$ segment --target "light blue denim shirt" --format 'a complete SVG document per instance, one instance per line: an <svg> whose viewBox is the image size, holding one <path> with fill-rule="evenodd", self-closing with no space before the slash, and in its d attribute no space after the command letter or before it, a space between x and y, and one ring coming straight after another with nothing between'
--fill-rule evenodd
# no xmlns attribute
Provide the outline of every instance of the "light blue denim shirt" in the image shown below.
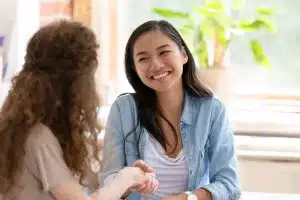
<svg viewBox="0 0 300 200"><path fill-rule="evenodd" d="M201 98L192 96L187 92L185 92L184 103L184 109L180 121L181 133L183 141L183 148L187 160L189 172L188 190L192 190L204 188L211 192L214 200L238 200L241 194L233 134L230 127L227 116L225 106L221 101L214 97ZM136 129L137 125L137 111L135 102L131 94L125 94L117 99L112 105L106 126L106 131L104 140L103 161L101 171L101 180L102 184L125 166L131 166L136 160L144 158L146 144L149 138L148 131L140 127ZM136 192L127 198L131 200L137 200L141 198Z"/></svg>

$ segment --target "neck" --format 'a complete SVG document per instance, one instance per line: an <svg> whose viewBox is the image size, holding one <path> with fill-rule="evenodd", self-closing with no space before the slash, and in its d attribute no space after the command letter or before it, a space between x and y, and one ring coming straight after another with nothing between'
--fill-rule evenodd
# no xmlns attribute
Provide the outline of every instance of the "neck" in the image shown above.
<svg viewBox="0 0 300 200"><path fill-rule="evenodd" d="M178 123L183 110L184 102L184 91L182 86L179 87L169 91L157 93L159 106L162 112L165 116L166 117L174 123Z"/></svg>

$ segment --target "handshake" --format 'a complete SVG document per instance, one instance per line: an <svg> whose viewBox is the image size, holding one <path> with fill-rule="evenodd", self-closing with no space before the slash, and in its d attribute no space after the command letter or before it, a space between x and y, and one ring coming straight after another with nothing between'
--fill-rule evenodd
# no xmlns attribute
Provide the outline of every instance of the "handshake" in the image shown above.
<svg viewBox="0 0 300 200"><path fill-rule="evenodd" d="M131 167L127 167L123 168L120 172L125 175L130 179L132 180L132 184L127 191L123 196L124 197L125 197L131 194L130 193L134 192L138 192L142 195L150 194L156 190L159 184L158 180L156 178L155 170L148 165L143 161L141 160L137 160Z"/></svg>

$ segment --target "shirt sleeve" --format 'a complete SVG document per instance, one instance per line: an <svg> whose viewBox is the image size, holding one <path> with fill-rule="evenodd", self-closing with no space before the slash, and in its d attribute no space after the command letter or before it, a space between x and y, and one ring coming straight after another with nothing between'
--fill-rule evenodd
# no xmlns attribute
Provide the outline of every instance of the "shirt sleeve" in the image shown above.
<svg viewBox="0 0 300 200"><path fill-rule="evenodd" d="M221 102L218 99L215 103L213 113L213 118L211 130L209 137L210 143L209 149L208 151L210 163L210 171L209 176L211 184L204 186L203 188L211 192L214 200L236 200L240 198L241 194L240 184L239 179L237 165L237 160L235 152L235 147L233 133L230 127L225 105Z"/></svg>
<svg viewBox="0 0 300 200"><path fill-rule="evenodd" d="M49 191L50 189L74 178L71 171L68 167L64 160L63 156L63 152L61 147L58 141L50 130L45 127L37 130L39 131L35 133L28 137L27 147L27 151L25 157L25 163L30 171L32 172L33 176L41 182L42 187L44 191Z"/></svg>
<svg viewBox="0 0 300 200"><path fill-rule="evenodd" d="M101 185L108 183L114 176L116 174L125 166L124 137L120 109L117 101L115 101L112 106L108 117L106 126L103 149L103 159L101 165L101 170L100 177Z"/></svg>

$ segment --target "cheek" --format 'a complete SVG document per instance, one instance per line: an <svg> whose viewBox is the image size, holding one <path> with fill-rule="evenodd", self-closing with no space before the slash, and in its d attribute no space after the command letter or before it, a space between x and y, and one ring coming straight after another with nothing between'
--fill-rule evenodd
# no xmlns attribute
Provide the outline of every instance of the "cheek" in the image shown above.
<svg viewBox="0 0 300 200"><path fill-rule="evenodd" d="M176 66L183 63L181 62L180 57L180 56L175 53L170 53L172 54L166 55L163 59L164 63L165 63L172 66Z"/></svg>
<svg viewBox="0 0 300 200"><path fill-rule="evenodd" d="M163 62L167 64L172 64L172 63L174 59L174 57L170 55L167 55L163 57Z"/></svg>
<svg viewBox="0 0 300 200"><path fill-rule="evenodd" d="M136 72L140 79L143 80L147 77L147 70L146 72L145 68L139 67L141 68L136 69Z"/></svg>
<svg viewBox="0 0 300 200"><path fill-rule="evenodd" d="M174 71L175 69L175 73L176 72L183 70L181 69L183 66L182 62L177 58L175 57L168 57L170 58L166 58L164 61L164 63L168 66L170 66Z"/></svg>

